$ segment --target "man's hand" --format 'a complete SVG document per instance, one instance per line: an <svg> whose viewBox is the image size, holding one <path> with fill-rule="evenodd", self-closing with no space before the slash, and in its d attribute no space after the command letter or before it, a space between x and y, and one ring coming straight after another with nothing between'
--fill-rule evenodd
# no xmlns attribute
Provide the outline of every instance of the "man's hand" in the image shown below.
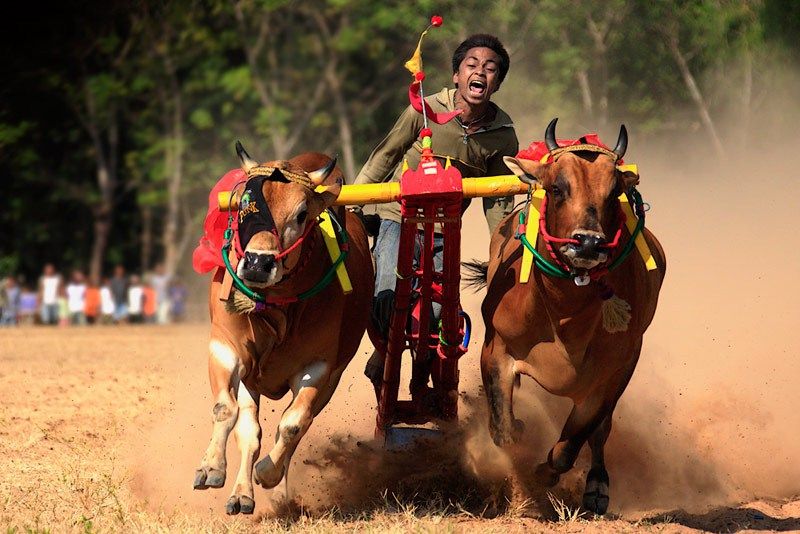
<svg viewBox="0 0 800 534"><path fill-rule="evenodd" d="M349 210L358 216L365 227L367 234L372 237L377 237L379 233L381 221L380 216L376 214L364 214L361 206L354 206L349 208Z"/></svg>

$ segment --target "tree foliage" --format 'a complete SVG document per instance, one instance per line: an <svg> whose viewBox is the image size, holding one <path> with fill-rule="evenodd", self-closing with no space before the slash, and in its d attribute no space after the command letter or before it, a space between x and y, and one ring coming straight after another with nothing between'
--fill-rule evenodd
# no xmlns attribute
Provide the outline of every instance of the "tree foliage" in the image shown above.
<svg viewBox="0 0 800 534"><path fill-rule="evenodd" d="M4 20L2 60L8 75L0 93L0 180L4 201L0 219L0 270L36 275L44 261L54 261L62 268L89 268L95 257L97 273L120 261L132 269L147 268L166 257L170 269L178 269L199 229L209 186L236 162L232 144L239 138L259 160L284 158L305 150L339 152L345 173L351 178L406 104L405 87L410 78L402 67L432 13L443 14L446 25L427 36L424 54L429 87L450 84L450 53L470 33L487 32L498 35L511 53L512 69L496 99L515 119L522 144L539 137L544 124L553 116L561 116L565 135L593 130L614 136L618 122L635 123L637 139L658 139L669 132L688 131L692 143L715 144L721 153L764 139L732 127L731 109L742 125L754 124L759 113L787 126L798 114L770 112L771 99L797 94L797 74L774 66L797 60L800 25L799 3L789 0L677 0L665 3L640 0L539 0L374 2L370 0L191 0L128 2L91 0L78 6L55 4Z"/></svg>

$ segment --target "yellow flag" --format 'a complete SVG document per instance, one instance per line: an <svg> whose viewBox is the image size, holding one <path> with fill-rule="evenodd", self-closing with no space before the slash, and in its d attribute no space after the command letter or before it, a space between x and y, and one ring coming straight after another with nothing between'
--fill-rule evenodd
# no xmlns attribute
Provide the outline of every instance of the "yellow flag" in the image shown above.
<svg viewBox="0 0 800 534"><path fill-rule="evenodd" d="M405 68L410 71L412 75L416 75L419 72L423 70L423 66L421 52L421 47L424 36L426 35L431 26L429 26L426 30L422 32L415 51L411 58L404 64Z"/></svg>

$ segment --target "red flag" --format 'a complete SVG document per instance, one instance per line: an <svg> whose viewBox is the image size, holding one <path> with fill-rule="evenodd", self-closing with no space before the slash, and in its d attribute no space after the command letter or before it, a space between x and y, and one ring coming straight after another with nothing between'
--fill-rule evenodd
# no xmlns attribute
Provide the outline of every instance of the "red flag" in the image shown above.
<svg viewBox="0 0 800 534"><path fill-rule="evenodd" d="M429 120L437 124L445 124L457 115L461 114L462 110L456 110L452 112L447 112L437 113L433 111L429 104L422 99L420 95L420 81L414 80L409 87L409 99L412 106L418 112L422 113L422 106L424 102L426 114Z"/></svg>

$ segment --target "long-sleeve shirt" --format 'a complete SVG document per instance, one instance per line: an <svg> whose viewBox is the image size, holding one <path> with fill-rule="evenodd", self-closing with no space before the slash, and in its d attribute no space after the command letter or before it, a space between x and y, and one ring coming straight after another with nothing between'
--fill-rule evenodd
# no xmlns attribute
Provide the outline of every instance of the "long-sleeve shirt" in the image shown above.
<svg viewBox="0 0 800 534"><path fill-rule="evenodd" d="M518 140L510 117L492 102L495 109L495 118L490 124L473 133L466 134L455 118L442 126L429 121L429 127L432 132L432 148L436 157L444 164L444 159L449 156L452 164L459 169L463 177L477 177L511 174L503 161L503 156L515 156L518 150ZM409 106L401 115L390 132L374 150L355 180L354 184L378 183L386 181L399 181L402 173L402 160L406 160L411 168L416 168L419 164L422 148L418 135L423 126L422 115ZM483 198L483 206L490 232L513 208L513 197ZM454 110L455 89L444 88L441 92L425 98L433 110L438 112ZM400 222L400 209L397 203L379 204L376 209L381 218ZM470 202L465 201L464 210Z"/></svg>

